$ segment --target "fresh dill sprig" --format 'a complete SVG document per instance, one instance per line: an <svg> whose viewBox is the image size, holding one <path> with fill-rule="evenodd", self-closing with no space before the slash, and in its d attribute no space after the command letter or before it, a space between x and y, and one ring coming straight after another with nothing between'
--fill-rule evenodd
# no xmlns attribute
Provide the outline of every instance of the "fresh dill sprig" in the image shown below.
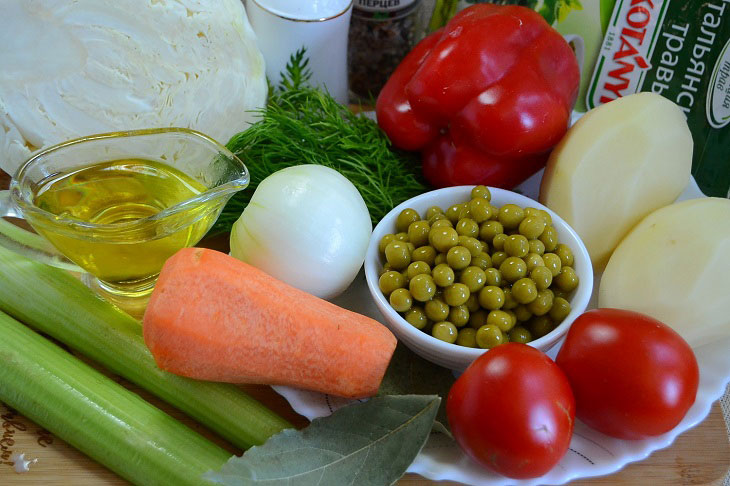
<svg viewBox="0 0 730 486"><path fill-rule="evenodd" d="M235 195L225 207L211 233L228 232L248 203L259 183L270 174L287 167L303 164L319 164L335 169L351 181L360 192L375 224L392 208L403 201L427 190L422 178L418 154L400 151L392 147L388 139L375 122L365 116L354 114L349 108L338 103L328 94L305 84L311 75L303 48L291 56L279 87L271 93L267 107L260 112L261 119L245 131L233 136L226 146L246 164L251 176L249 187Z"/></svg>

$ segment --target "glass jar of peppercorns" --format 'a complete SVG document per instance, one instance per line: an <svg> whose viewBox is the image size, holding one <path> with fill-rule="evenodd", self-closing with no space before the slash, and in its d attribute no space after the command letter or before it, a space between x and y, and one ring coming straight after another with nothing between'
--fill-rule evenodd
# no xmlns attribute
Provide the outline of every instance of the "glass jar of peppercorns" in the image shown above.
<svg viewBox="0 0 730 486"><path fill-rule="evenodd" d="M348 69L350 96L352 102L366 103L375 98L389 77L401 61L421 38L423 33L421 0L355 0L351 19L348 43Z"/></svg>

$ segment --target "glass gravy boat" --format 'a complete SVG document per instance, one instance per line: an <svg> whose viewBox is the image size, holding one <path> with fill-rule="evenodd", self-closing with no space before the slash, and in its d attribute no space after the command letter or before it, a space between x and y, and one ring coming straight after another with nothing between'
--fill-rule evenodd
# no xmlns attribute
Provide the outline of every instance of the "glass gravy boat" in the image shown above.
<svg viewBox="0 0 730 486"><path fill-rule="evenodd" d="M0 219L0 244L44 263L83 273L85 283L118 304L146 296L151 292L164 262L179 249L197 244L215 222L227 201L234 193L248 187L249 174L243 162L219 143L196 131L180 128L163 128L92 135L58 144L33 155L14 176L7 191L0 191L0 217L24 218L42 238Z"/></svg>

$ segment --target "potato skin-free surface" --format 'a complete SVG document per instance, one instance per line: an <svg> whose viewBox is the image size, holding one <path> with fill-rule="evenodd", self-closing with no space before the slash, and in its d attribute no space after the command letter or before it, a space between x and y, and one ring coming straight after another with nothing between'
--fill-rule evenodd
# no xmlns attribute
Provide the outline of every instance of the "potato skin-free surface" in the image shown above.
<svg viewBox="0 0 730 486"><path fill-rule="evenodd" d="M216 251L198 248L181 249L166 262L147 308L143 321L145 341L160 368L187 377L214 381L286 385L348 397L372 396L376 393L396 345L396 339L388 329L377 321L344 309L292 287L237 259Z"/></svg>
<svg viewBox="0 0 730 486"><path fill-rule="evenodd" d="M683 113L674 103L654 93L639 93L618 99L588 112L572 127L551 154L541 184L539 201L558 213L583 239L595 268L602 268L617 245L633 226L651 212L675 201L687 185L690 177L693 145L692 138Z"/></svg>
<svg viewBox="0 0 730 486"><path fill-rule="evenodd" d="M699 198L676 203L657 210L641 221L622 241L612 255L601 278L598 295L598 306L632 310L646 314L670 326L684 338L693 348L723 339L730 339L730 200L722 198Z"/></svg>

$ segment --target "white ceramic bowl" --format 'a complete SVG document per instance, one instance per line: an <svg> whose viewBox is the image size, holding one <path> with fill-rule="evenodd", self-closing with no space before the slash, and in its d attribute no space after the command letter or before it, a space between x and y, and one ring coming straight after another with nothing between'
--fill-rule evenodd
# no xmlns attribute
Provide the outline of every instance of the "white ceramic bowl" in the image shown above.
<svg viewBox="0 0 730 486"><path fill-rule="evenodd" d="M398 215L403 209L410 208L415 209L422 217L430 206L439 206L444 210L454 204L468 201L473 186L458 186L436 190L419 195L399 205L387 214L373 231L365 259L364 267L368 287L377 307L383 315L390 330L411 349L422 357L442 366L455 370L464 370L479 356L484 353L484 349L470 348L444 342L412 326L390 306L388 300L378 288L379 273L384 263L379 254L378 245L383 236L390 233L396 233L395 222ZM580 282L570 302L572 311L557 328L548 334L528 344L546 353L556 344L567 331L574 320L585 311L592 293L593 273L589 255L583 243L573 229L555 213L536 201L517 193L497 188L490 188L492 204L499 207L511 203L524 207L534 207L549 211L560 242L569 246L574 253L574 267Z"/></svg>

